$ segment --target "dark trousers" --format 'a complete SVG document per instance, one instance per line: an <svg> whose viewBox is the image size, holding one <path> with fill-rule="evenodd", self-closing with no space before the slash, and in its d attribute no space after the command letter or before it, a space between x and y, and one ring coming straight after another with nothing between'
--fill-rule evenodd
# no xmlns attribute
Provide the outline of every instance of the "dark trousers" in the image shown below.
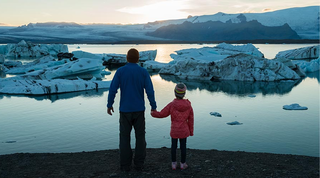
<svg viewBox="0 0 320 178"><path fill-rule="evenodd" d="M184 139L179 139L180 144L181 156L181 163L185 163L186 161L186 146L187 138L182 138ZM176 162L176 154L178 139L176 139L172 138L171 141L172 141L171 148L171 154L172 162Z"/></svg>
<svg viewBox="0 0 320 178"><path fill-rule="evenodd" d="M130 166L132 162L133 153L132 151L130 142L131 138L131 133L132 127L134 128L135 132L136 143L135 144L135 148L134 163L136 167L143 167L144 162L146 155L146 150L145 129L145 120L144 111L140 111L142 112L132 112L128 113L120 112L120 143L119 147L120 153L120 164L121 168Z"/></svg>

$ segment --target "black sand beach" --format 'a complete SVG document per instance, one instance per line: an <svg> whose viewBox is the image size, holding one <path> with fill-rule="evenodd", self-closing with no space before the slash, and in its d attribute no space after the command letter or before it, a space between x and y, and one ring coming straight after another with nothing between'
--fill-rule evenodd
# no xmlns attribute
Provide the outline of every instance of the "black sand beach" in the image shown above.
<svg viewBox="0 0 320 178"><path fill-rule="evenodd" d="M119 168L119 150L108 150L88 152L72 153L22 153L6 155L0 155L0 177L3 178L96 178L119 177L159 178L161 177L166 178L217 177L298 177L319 178L319 157L280 154L262 153L257 153L210 150L205 150L187 149L187 161L189 168L185 170L171 170L170 152L170 148L160 148L154 149L148 148L145 167L142 171L138 171L132 168L130 172L121 172ZM178 151L178 158L180 156Z"/></svg>

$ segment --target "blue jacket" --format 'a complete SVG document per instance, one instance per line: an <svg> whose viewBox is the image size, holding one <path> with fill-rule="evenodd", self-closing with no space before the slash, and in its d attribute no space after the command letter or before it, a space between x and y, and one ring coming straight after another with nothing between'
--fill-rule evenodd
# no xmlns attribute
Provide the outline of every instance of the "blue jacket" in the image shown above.
<svg viewBox="0 0 320 178"><path fill-rule="evenodd" d="M152 109L156 109L156 101L155 101L153 85L149 74L146 69L142 68L138 64L134 63L128 63L124 66L117 69L110 86L108 97L108 103L106 107L111 108L114 102L114 99L117 92L118 88L120 88L120 112L136 112L145 110L144 91L145 90Z"/></svg>

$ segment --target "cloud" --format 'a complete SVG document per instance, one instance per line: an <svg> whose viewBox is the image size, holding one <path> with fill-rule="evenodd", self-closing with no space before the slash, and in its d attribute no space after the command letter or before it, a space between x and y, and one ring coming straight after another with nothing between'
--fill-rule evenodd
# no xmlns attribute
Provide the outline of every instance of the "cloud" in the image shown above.
<svg viewBox="0 0 320 178"><path fill-rule="evenodd" d="M131 14L135 14L147 16L150 20L157 20L162 19L160 20L169 19L186 18L189 14L184 10L190 8L188 5L188 0L165 0L167 1L162 1L137 7L124 7L120 9L117 9L118 12L121 12Z"/></svg>
<svg viewBox="0 0 320 178"><path fill-rule="evenodd" d="M274 11L272 9L268 8L262 10L263 12L267 12Z"/></svg>

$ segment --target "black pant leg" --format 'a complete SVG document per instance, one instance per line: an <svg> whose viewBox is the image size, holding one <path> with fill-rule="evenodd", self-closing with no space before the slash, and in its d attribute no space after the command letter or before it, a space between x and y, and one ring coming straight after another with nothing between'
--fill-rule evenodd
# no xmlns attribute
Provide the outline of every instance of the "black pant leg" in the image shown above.
<svg viewBox="0 0 320 178"><path fill-rule="evenodd" d="M142 112L134 112L133 115L133 124L135 131L136 142L135 146L135 150L134 163L136 167L143 167L146 155L146 150L145 127L145 118L144 111L140 111Z"/></svg>
<svg viewBox="0 0 320 178"><path fill-rule="evenodd" d="M130 167L132 162L132 151L130 142L131 136L132 124L131 120L132 114L130 113L126 113L120 112L120 120L119 118L120 126L120 141L119 145L120 157L120 164L121 168L128 167Z"/></svg>
<svg viewBox="0 0 320 178"><path fill-rule="evenodd" d="M185 139L179 139L180 143L181 155L181 163L185 163L186 161L186 146L187 138L183 138Z"/></svg>
<svg viewBox="0 0 320 178"><path fill-rule="evenodd" d="M176 162L176 153L177 147L178 139L176 139L172 138L171 141L172 142L171 145L171 156L172 162Z"/></svg>

